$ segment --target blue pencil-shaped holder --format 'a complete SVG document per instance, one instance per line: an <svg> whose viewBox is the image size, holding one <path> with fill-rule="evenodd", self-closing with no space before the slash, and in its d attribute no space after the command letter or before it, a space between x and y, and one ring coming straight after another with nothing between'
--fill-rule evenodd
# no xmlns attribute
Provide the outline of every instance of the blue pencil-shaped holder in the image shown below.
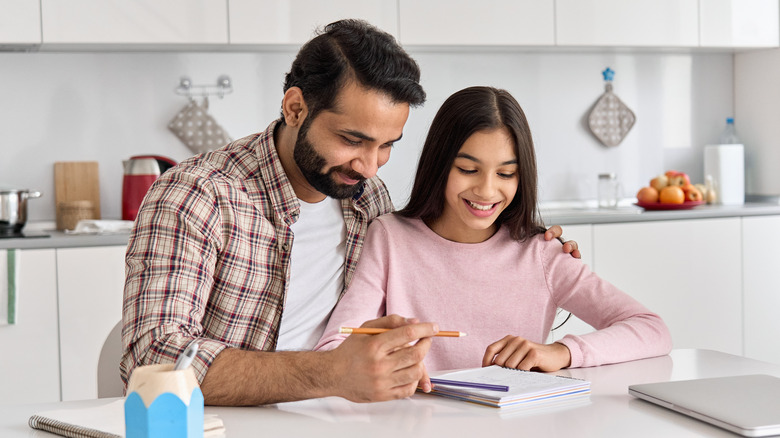
<svg viewBox="0 0 780 438"><path fill-rule="evenodd" d="M202 438L204 434L204 399L191 366L183 370L173 371L173 364L162 364L137 367L130 377L125 404L125 414L126 438Z"/></svg>

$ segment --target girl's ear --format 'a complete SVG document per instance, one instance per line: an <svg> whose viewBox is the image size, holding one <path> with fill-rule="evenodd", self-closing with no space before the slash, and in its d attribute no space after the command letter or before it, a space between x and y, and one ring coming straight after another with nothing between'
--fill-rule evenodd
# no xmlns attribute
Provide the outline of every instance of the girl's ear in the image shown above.
<svg viewBox="0 0 780 438"><path fill-rule="evenodd" d="M291 87L285 92L282 103L282 112L286 125L293 127L299 126L305 119L308 114L308 108L302 93L302 90L298 87Z"/></svg>

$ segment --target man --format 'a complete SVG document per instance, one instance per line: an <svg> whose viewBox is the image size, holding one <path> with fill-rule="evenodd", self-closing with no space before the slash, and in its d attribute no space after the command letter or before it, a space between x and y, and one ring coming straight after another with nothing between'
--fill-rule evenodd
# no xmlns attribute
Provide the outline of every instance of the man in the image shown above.
<svg viewBox="0 0 780 438"><path fill-rule="evenodd" d="M422 362L438 326L394 315L367 322L363 326L394 329L377 336L352 336L330 353L306 351L315 345L335 304L348 285L356 265L368 223L376 216L393 211L388 192L376 172L388 160L394 142L400 140L411 106L421 105L425 99L418 66L389 35L361 21L346 20L331 24L300 50L285 81L281 117L263 132L236 141L219 150L190 158L162 175L147 194L130 237L126 258L127 272L123 311L123 356L120 369L125 383L134 367L142 364L172 362L193 341L199 342L199 353L193 364L207 404L252 405L334 395L357 401L378 401L410 396L420 383L425 391L431 388Z"/></svg>

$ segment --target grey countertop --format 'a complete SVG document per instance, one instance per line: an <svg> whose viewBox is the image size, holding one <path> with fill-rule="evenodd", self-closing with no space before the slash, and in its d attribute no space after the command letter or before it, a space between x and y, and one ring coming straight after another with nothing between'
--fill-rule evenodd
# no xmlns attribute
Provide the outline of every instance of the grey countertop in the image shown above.
<svg viewBox="0 0 780 438"><path fill-rule="evenodd" d="M584 205L580 207L557 203L555 204L544 204L539 208L545 225L564 225L621 223L670 220L681 220L768 215L780 215L780 206L776 203L748 203L737 206L701 205L688 210L646 211L634 205L623 205L615 209L600 209ZM120 233L96 235L74 235L52 230L53 226L37 224L29 224L24 230L25 234L34 237L18 238L0 238L0 249L9 249L13 248L24 249L111 246L126 245L130 233Z"/></svg>
<svg viewBox="0 0 780 438"><path fill-rule="evenodd" d="M636 222L671 220L681 220L768 215L780 215L780 205L773 203L747 203L743 205L726 206L722 205L702 205L686 210L679 210L647 211L635 205L626 205L613 209L601 209L589 207L576 208L578 207L542 206L540 210L545 226L556 225L595 224Z"/></svg>
<svg viewBox="0 0 780 438"><path fill-rule="evenodd" d="M22 233L29 237L19 238L0 238L0 249L30 249L84 247L113 246L127 245L129 233L120 233L87 235L83 234L75 235L49 229L41 229L31 228L29 231L26 226Z"/></svg>

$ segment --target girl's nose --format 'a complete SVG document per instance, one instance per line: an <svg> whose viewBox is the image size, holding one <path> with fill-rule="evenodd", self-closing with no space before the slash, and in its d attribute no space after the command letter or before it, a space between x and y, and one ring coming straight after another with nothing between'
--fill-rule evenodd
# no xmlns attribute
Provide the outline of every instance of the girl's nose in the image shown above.
<svg viewBox="0 0 780 438"><path fill-rule="evenodd" d="M479 196L486 199L491 199L495 193L496 189L496 185L494 180L491 175L485 175L476 185L473 189L474 193Z"/></svg>

